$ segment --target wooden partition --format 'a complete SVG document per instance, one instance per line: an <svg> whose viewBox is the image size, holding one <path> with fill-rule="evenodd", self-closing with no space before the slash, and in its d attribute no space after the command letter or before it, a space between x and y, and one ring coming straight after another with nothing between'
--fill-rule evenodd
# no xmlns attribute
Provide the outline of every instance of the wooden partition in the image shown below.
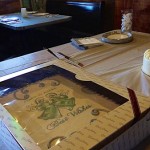
<svg viewBox="0 0 150 150"><path fill-rule="evenodd" d="M0 15L3 14L12 13L18 11L20 11L20 0L0 0Z"/></svg>
<svg viewBox="0 0 150 150"><path fill-rule="evenodd" d="M150 18L149 20L150 12L150 1L148 0L114 0L116 1L115 6L116 6L115 9L115 21L114 28L120 28L121 24L121 10L124 9L131 9L132 7L133 11L133 30L143 32L150 33Z"/></svg>
<svg viewBox="0 0 150 150"><path fill-rule="evenodd" d="M150 33L150 0L133 0L135 1L134 4L133 11L134 9L134 30L139 31Z"/></svg>

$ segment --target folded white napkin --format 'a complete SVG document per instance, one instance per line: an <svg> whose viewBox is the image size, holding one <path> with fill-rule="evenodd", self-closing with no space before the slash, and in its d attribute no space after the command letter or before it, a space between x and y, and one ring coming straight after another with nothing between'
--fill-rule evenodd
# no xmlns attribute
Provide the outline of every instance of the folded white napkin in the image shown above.
<svg viewBox="0 0 150 150"><path fill-rule="evenodd" d="M93 37L87 37L83 38L72 38L71 40L72 44L81 48L87 49L85 48L90 48L98 46L103 45L103 44L100 40Z"/></svg>
<svg viewBox="0 0 150 150"><path fill-rule="evenodd" d="M19 19L19 17L5 17L0 20L3 22L7 22L14 21L18 21Z"/></svg>

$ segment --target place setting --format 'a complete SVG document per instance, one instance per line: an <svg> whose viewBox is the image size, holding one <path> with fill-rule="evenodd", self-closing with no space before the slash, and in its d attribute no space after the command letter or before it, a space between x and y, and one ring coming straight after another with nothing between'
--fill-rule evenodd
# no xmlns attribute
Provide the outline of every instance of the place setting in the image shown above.
<svg viewBox="0 0 150 150"><path fill-rule="evenodd" d="M133 39L133 35L131 33L127 32L124 33L120 31L115 30L117 31L111 31L103 34L101 40L104 42L114 44L118 44L121 43L119 44L131 42Z"/></svg>
<svg viewBox="0 0 150 150"><path fill-rule="evenodd" d="M122 10L121 28L121 30L116 30L104 33L103 35L102 33L102 37L101 39L103 42L115 44L119 44L131 42L133 40L132 29L133 12L133 10L131 9L125 9L127 10Z"/></svg>
<svg viewBox="0 0 150 150"><path fill-rule="evenodd" d="M7 17L5 16L1 18L0 17L0 21L7 24L14 24L22 22L21 21L19 17L11 16L9 17L8 15Z"/></svg>

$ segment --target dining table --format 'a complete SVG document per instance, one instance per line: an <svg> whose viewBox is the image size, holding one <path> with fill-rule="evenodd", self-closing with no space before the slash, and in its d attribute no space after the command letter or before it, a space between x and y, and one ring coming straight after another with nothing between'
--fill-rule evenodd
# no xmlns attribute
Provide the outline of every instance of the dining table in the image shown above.
<svg viewBox="0 0 150 150"><path fill-rule="evenodd" d="M27 17L23 17L20 12L7 14L0 15L0 26L2 33L4 36L3 41L5 42L1 43L2 47L5 47L0 51L6 51L5 55L4 53L1 60L0 61L11 57L16 57L22 55L40 50L43 47L47 46L52 46L56 45L55 39L57 34L57 29L55 32L53 28L53 27L64 23L70 21L72 17L71 16L56 14L45 13L41 13L36 11L28 11L27 13ZM60 43L60 39L59 39L57 43Z"/></svg>
<svg viewBox="0 0 150 150"><path fill-rule="evenodd" d="M27 17L22 17L21 13L20 12L16 13L6 14L0 15L0 26L1 26L14 30L25 30L35 28L41 27L49 25L57 24L71 20L72 17L70 16L63 15L57 14L41 13L36 12L32 13L33 12L27 12Z"/></svg>
<svg viewBox="0 0 150 150"><path fill-rule="evenodd" d="M103 45L92 48L86 49L87 50L82 50L74 46L72 42L49 48L54 52L60 52L64 53L69 56L84 64L84 70L94 74L101 78L111 81L124 87L128 87L145 95L149 97L150 95L150 77L142 72L143 56L145 51L150 48L150 34L146 33L136 32L133 31L133 39L130 43L116 44L112 44L103 42L102 41ZM0 77L24 69L49 61L56 59L52 54L47 51L47 49L42 50L8 60L0 62ZM102 34L97 34L99 35L92 36L100 40L101 40Z"/></svg>
<svg viewBox="0 0 150 150"><path fill-rule="evenodd" d="M52 52L56 54L56 53L60 52L72 58L78 62L82 63L83 65L81 69L88 73L93 74L104 81L111 82L124 88L129 88L133 90L138 94L144 97L150 98L150 76L146 75L142 70L144 52L148 49L150 49L150 34L134 31L132 31L133 39L131 42L124 43L114 44L101 41L103 33L93 36L95 38L102 42L102 44L95 47L90 48L86 49L82 49L82 50L75 46L71 42L61 45L54 47L49 48ZM56 57L45 48L37 52L32 53L11 59L0 62L0 80L1 82L12 77L16 76L17 73L22 72L27 69L41 65L48 62L58 60L58 58ZM147 137L143 142L138 145L135 149L150 150L150 137ZM121 89L114 89L118 93L124 95L120 90ZM46 17L43 19L51 19ZM55 16L56 18L59 16ZM28 18L24 20L28 20ZM32 25L28 26L31 27ZM150 102L149 105L150 108Z"/></svg>

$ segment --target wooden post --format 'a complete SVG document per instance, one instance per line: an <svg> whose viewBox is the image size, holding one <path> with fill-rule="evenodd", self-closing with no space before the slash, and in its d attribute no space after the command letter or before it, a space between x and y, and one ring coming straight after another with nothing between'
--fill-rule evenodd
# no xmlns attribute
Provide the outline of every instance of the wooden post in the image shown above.
<svg viewBox="0 0 150 150"><path fill-rule="evenodd" d="M20 6L23 7L22 0L20 0Z"/></svg>

